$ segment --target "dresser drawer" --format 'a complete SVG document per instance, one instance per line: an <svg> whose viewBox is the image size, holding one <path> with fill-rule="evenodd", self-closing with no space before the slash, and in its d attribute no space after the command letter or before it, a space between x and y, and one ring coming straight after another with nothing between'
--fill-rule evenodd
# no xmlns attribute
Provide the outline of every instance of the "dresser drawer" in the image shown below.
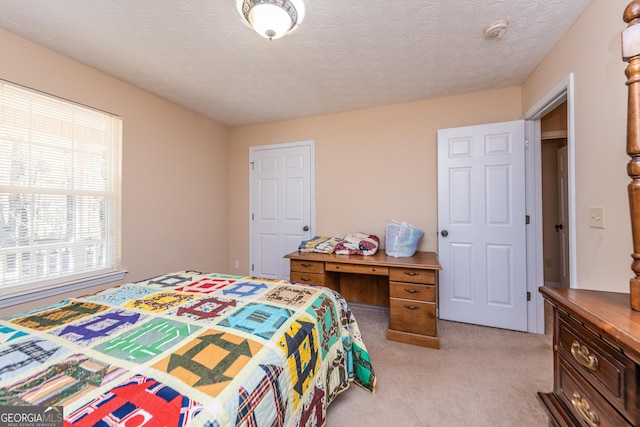
<svg viewBox="0 0 640 427"><path fill-rule="evenodd" d="M571 412L581 423L584 427L619 427L632 426L582 377L564 357L558 354L557 357L558 368L557 373L557 392Z"/></svg>
<svg viewBox="0 0 640 427"><path fill-rule="evenodd" d="M436 281L436 273L434 270L430 270L406 268L394 268L396 267L390 269L389 274L390 280L393 281L408 282L415 283L430 284L435 285Z"/></svg>
<svg viewBox="0 0 640 427"><path fill-rule="evenodd" d="M626 394L625 390L628 382L632 382L632 389L635 391L636 365L601 339L564 314L559 312L558 335L557 343L559 353L589 382L603 394L613 405L634 423L637 417L635 408L637 397L634 393Z"/></svg>
<svg viewBox="0 0 640 427"><path fill-rule="evenodd" d="M390 282L390 298L398 298L431 302L436 303L436 294L435 285L414 284L397 282Z"/></svg>
<svg viewBox="0 0 640 427"><path fill-rule="evenodd" d="M436 307L435 303L422 302L413 300L390 298L390 329L399 331L432 336L436 336Z"/></svg>
<svg viewBox="0 0 640 427"><path fill-rule="evenodd" d="M300 283L310 284L314 284L322 286L325 286L325 275L323 274L312 273L291 271L290 274L290 281Z"/></svg>
<svg viewBox="0 0 640 427"><path fill-rule="evenodd" d="M318 261L294 260L290 260L290 270L292 271L314 273L324 273L324 262Z"/></svg>
<svg viewBox="0 0 640 427"><path fill-rule="evenodd" d="M349 273L362 274L389 276L389 271L388 267L380 266L376 266L357 264L326 262L326 271Z"/></svg>

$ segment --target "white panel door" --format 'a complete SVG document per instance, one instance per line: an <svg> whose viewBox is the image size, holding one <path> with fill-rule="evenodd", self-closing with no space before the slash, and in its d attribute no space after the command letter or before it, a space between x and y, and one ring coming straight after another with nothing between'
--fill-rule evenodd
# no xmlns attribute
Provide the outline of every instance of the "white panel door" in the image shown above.
<svg viewBox="0 0 640 427"><path fill-rule="evenodd" d="M273 145L251 148L251 176L250 261L251 265L250 272L252 276L277 279L289 279L289 260L282 257L297 249L301 241L311 238L312 218L312 154L313 144L309 142Z"/></svg>
<svg viewBox="0 0 640 427"><path fill-rule="evenodd" d="M438 188L439 258L443 268L439 275L439 317L443 319L523 331L527 330L526 247L525 212L525 154L524 121L509 122L438 130Z"/></svg>
<svg viewBox="0 0 640 427"><path fill-rule="evenodd" d="M570 258L569 247L570 241L569 228L569 216L568 173L567 146L565 145L557 150L558 189L559 217L559 222L556 226L559 241L561 258L560 263L560 284L565 287L570 287Z"/></svg>

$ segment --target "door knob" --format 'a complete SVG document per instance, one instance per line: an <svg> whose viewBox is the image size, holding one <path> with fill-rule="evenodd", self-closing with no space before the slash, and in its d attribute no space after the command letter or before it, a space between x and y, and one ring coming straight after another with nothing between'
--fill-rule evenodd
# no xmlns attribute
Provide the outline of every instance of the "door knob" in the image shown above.
<svg viewBox="0 0 640 427"><path fill-rule="evenodd" d="M448 235L448 231L446 230L442 230L440 234L444 237L447 237Z"/></svg>
<svg viewBox="0 0 640 427"><path fill-rule="evenodd" d="M303 231L309 231L309 226L304 225L306 226L303 227Z"/></svg>
<svg viewBox="0 0 640 427"><path fill-rule="evenodd" d="M561 224L556 224L555 227L556 231L562 230L563 229L563 225Z"/></svg>

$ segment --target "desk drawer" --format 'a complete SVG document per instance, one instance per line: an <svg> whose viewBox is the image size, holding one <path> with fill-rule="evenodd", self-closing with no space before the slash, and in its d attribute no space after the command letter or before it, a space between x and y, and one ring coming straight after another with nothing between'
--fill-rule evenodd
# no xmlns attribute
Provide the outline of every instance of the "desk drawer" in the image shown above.
<svg viewBox="0 0 640 427"><path fill-rule="evenodd" d="M356 264L341 263L327 262L325 267L326 271L339 272L349 273L364 274L387 276L389 275L389 268L385 267L368 265Z"/></svg>
<svg viewBox="0 0 640 427"><path fill-rule="evenodd" d="M325 283L325 275L323 274L312 273L291 271L290 274L290 281L300 283L310 284L314 284L322 286L326 286Z"/></svg>
<svg viewBox="0 0 640 427"><path fill-rule="evenodd" d="M324 273L324 262L320 261L295 260L294 260L290 260L290 270L292 271L314 273Z"/></svg>
<svg viewBox="0 0 640 427"><path fill-rule="evenodd" d="M594 389L584 379L561 355L557 355L558 370L556 379L558 388L557 392L562 398L566 405L576 418L580 420L582 425L588 427L592 426L605 427L619 427L632 426Z"/></svg>
<svg viewBox="0 0 640 427"><path fill-rule="evenodd" d="M396 282L390 282L390 298L398 298L416 300L436 303L436 294L435 285L429 285L415 284Z"/></svg>
<svg viewBox="0 0 640 427"><path fill-rule="evenodd" d="M391 281L395 281L416 283L429 284L435 285L436 281L436 273L434 270L430 270L406 268L391 268L389 274Z"/></svg>
<svg viewBox="0 0 640 427"><path fill-rule="evenodd" d="M435 303L431 303L405 299L390 298L390 329L400 331L424 335L436 336L436 307Z"/></svg>
<svg viewBox="0 0 640 427"><path fill-rule="evenodd" d="M633 421L637 396L633 394L625 394L625 386L628 382L632 382L632 389L635 390L635 364L598 337L564 314L559 312L558 335L557 342L560 354L590 383L604 394L606 398L624 414Z"/></svg>

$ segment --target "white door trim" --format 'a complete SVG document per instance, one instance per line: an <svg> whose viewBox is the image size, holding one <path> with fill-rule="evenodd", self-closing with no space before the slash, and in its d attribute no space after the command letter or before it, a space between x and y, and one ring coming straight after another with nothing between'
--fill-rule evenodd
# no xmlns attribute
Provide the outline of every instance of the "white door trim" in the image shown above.
<svg viewBox="0 0 640 427"><path fill-rule="evenodd" d="M248 214L249 230L249 275L252 275L251 267L254 263L253 244L254 229L253 228L252 213L254 212L253 199L253 193L255 189L253 187L253 182L251 174L252 169L251 164L255 158L255 153L259 151L277 149L300 147L306 146L310 147L310 219L309 223L311 235L313 235L315 228L315 140L306 140L304 141L291 142L254 146L249 146L249 166L248 170L249 176L249 210Z"/></svg>
<svg viewBox="0 0 640 427"><path fill-rule="evenodd" d="M549 112L566 100L567 104L567 129L569 202L570 264L570 288L576 288L577 278L575 200L575 146L574 115L574 75L570 73L522 116L527 122L525 129L527 138L529 142L529 148L526 153L527 177L527 208L532 221L527 232L528 249L527 256L527 288L535 305L535 310L529 310L529 323L528 327L530 332L544 333L544 300L537 289L544 284L543 263L542 228L541 142L540 119Z"/></svg>

